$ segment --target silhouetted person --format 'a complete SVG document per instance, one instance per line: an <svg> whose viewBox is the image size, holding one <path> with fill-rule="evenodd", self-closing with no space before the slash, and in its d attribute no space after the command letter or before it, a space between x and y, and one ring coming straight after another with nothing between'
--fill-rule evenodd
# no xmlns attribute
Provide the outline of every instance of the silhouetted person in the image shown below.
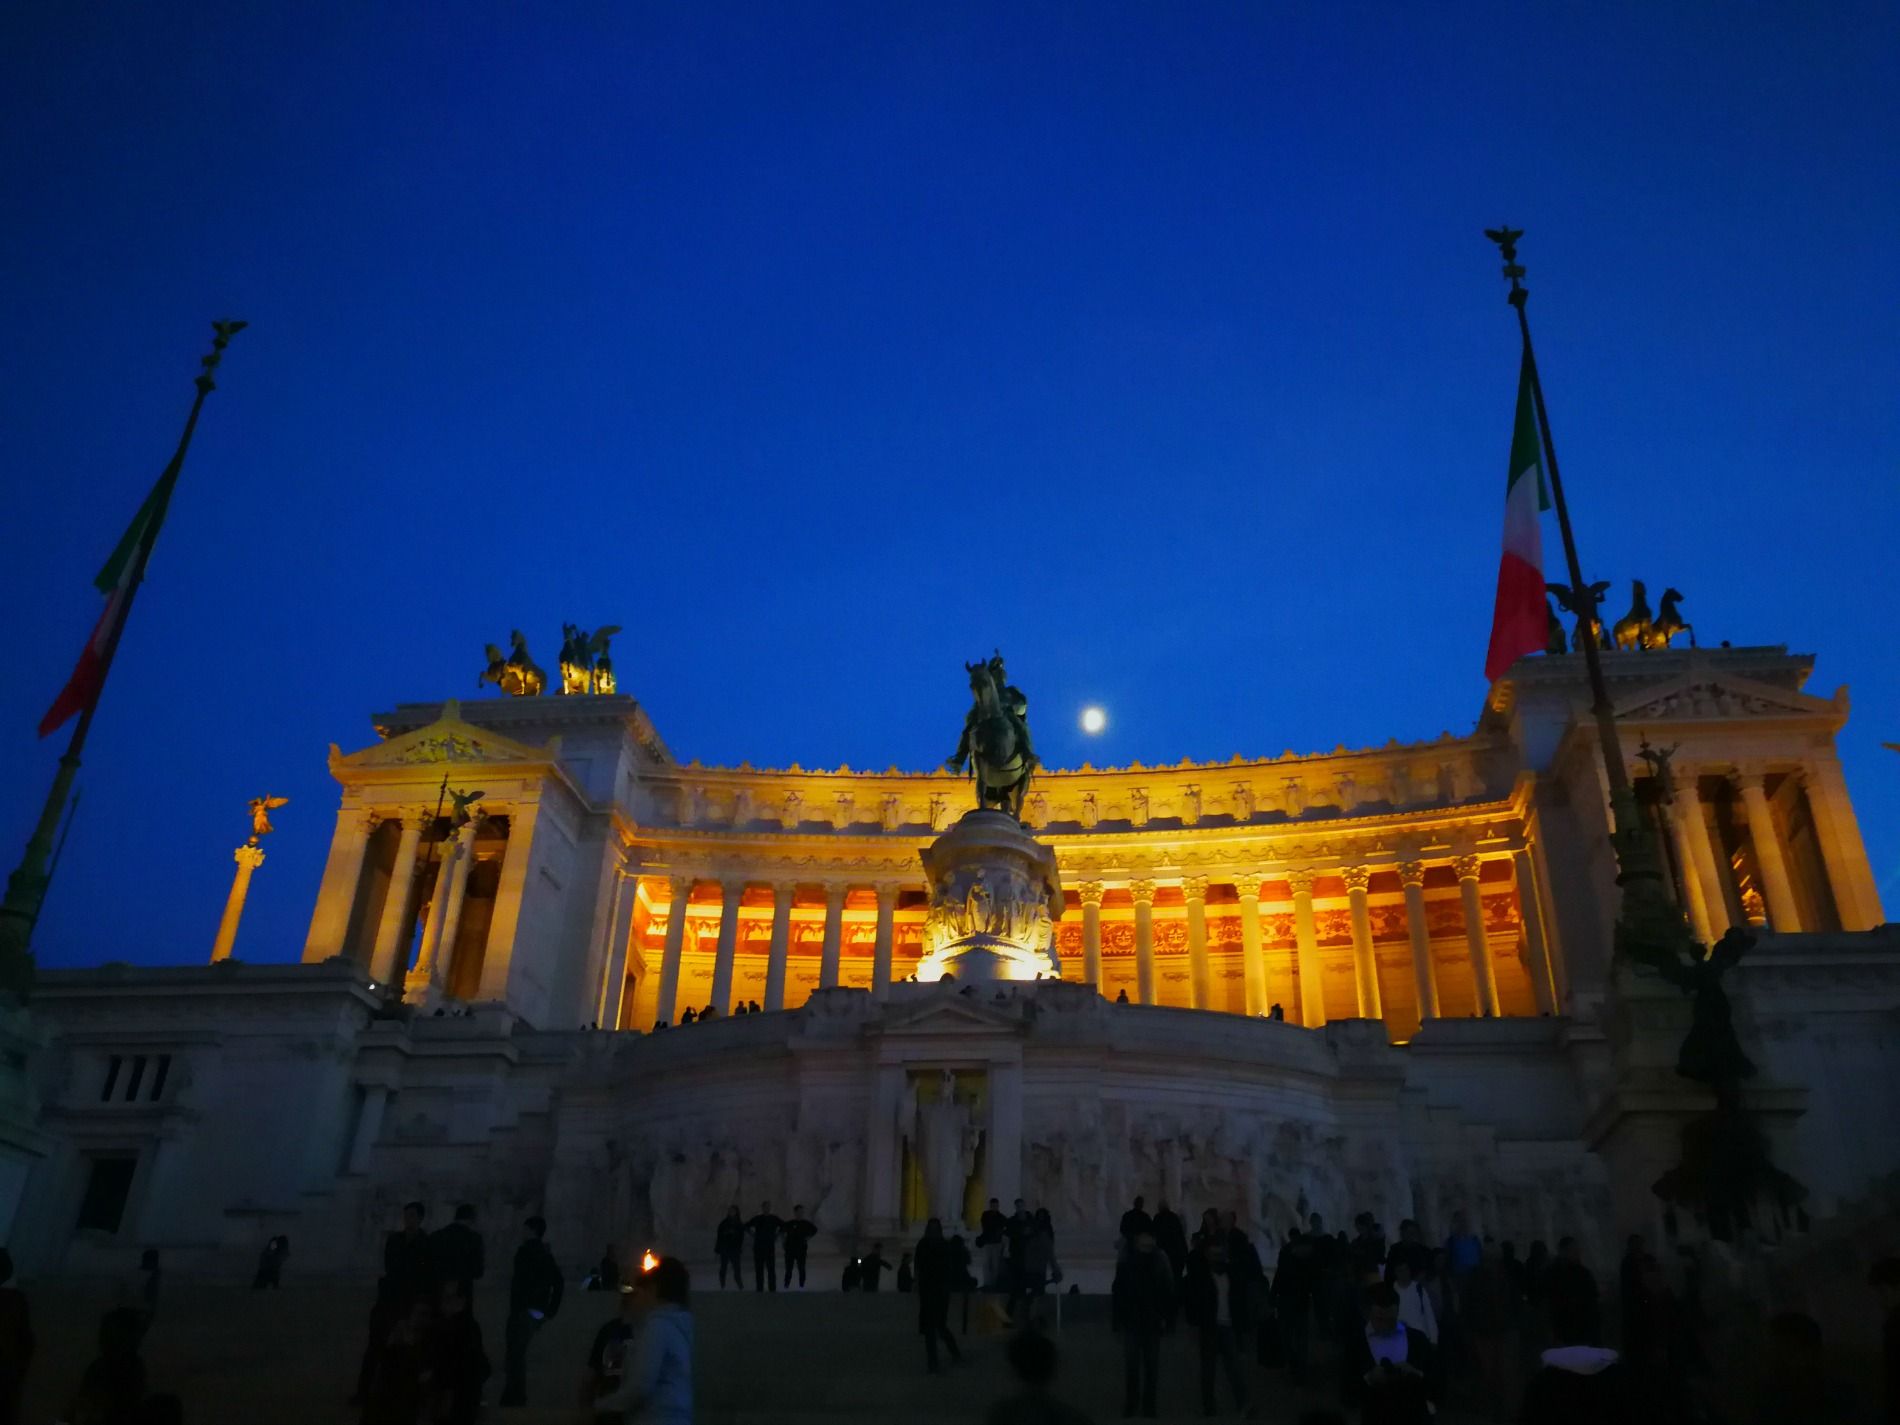
<svg viewBox="0 0 1900 1425"><path fill-rule="evenodd" d="M1140 1195L1136 1195L1130 1208L1123 1213L1117 1230L1125 1248L1131 1248L1139 1236L1152 1232L1153 1220L1145 1209L1145 1199Z"/></svg>
<svg viewBox="0 0 1900 1425"><path fill-rule="evenodd" d="M1560 1313L1564 1316L1569 1332L1581 1333L1580 1338L1593 1346L1602 1340L1599 1292L1594 1276L1582 1260L1580 1245L1574 1237L1566 1236L1559 1240L1556 1256L1544 1271L1543 1284L1547 1307L1552 1320L1552 1337L1557 1338L1555 1322Z"/></svg>
<svg viewBox="0 0 1900 1425"><path fill-rule="evenodd" d="M747 1006L750 1013L757 1014L763 1012L757 1002L749 1000Z"/></svg>
<svg viewBox="0 0 1900 1425"><path fill-rule="evenodd" d="M1514 1275L1488 1240L1480 1243L1478 1261L1458 1282L1451 1300L1453 1312L1442 1324L1440 1345L1457 1349L1461 1358L1468 1352L1471 1365L1475 1368L1479 1398L1491 1402L1504 1402L1520 1353L1520 1335L1523 1313Z"/></svg>
<svg viewBox="0 0 1900 1425"><path fill-rule="evenodd" d="M1151 1228L1139 1232L1119 1259L1111 1291L1111 1311L1114 1328L1122 1337L1124 1356L1124 1417L1140 1414L1152 1419L1156 1414L1160 1338L1172 1317L1175 1293L1174 1278L1165 1256L1160 1252Z"/></svg>
<svg viewBox="0 0 1900 1425"><path fill-rule="evenodd" d="M281 1285L281 1275L283 1263L287 1258L289 1249L287 1236L275 1235L270 1238L261 1252L252 1284L253 1289L278 1289Z"/></svg>
<svg viewBox="0 0 1900 1425"><path fill-rule="evenodd" d="M1034 1220L1022 1198L1016 1198L1005 1226L1006 1256L1006 1273L1012 1302L1021 1289L1024 1250Z"/></svg>
<svg viewBox="0 0 1900 1425"><path fill-rule="evenodd" d="M1398 1295L1390 1285L1377 1281L1365 1291L1365 1325L1347 1337L1342 1358L1341 1397L1347 1404L1359 1406L1362 1425L1429 1425L1432 1415L1434 1364L1431 1343L1420 1334L1408 1330L1400 1320Z"/></svg>
<svg viewBox="0 0 1900 1425"><path fill-rule="evenodd" d="M1059 1361L1055 1344L1039 1332L1029 1331L1014 1336L1007 1349L1007 1358L1019 1382L1019 1391L994 1405L986 1417L986 1425L1090 1425L1089 1416L1051 1397L1050 1388Z"/></svg>
<svg viewBox="0 0 1900 1425"><path fill-rule="evenodd" d="M14 1281L14 1265L9 1251L0 1247L0 1425L17 1425L25 1380L34 1354L35 1344L28 1298Z"/></svg>
<svg viewBox="0 0 1900 1425"><path fill-rule="evenodd" d="M998 1290L1002 1283L1007 1247L1007 1219L1000 1209L999 1199L991 1197L981 1215L976 1242L981 1266L981 1288L986 1291Z"/></svg>
<svg viewBox="0 0 1900 1425"><path fill-rule="evenodd" d="M482 1389L492 1370L484 1350L480 1328L470 1311L470 1282L458 1276L449 1276L440 1289L438 1316L430 1332L427 1348L430 1393L433 1411L431 1419L446 1425L473 1425L480 1408Z"/></svg>
<svg viewBox="0 0 1900 1425"><path fill-rule="evenodd" d="M1247 1284L1229 1269L1224 1233L1218 1231L1202 1234L1199 1244L1187 1261L1183 1308L1185 1317L1198 1331L1200 1367L1200 1388L1204 1413L1212 1415L1216 1409L1216 1362L1226 1375L1239 1412L1245 1413L1250 1399L1239 1347L1251 1327Z"/></svg>
<svg viewBox="0 0 1900 1425"><path fill-rule="evenodd" d="M426 1209L421 1202L409 1202L402 1208L402 1226L385 1237L382 1272L390 1287L398 1307L405 1308L419 1297L432 1299L434 1286L429 1238L422 1226Z"/></svg>
<svg viewBox="0 0 1900 1425"><path fill-rule="evenodd" d="M429 1242L431 1267L436 1283L459 1281L470 1286L482 1277L485 1267L484 1241L475 1225L476 1211L473 1205L464 1203L456 1208L453 1221L431 1235Z"/></svg>
<svg viewBox="0 0 1900 1425"><path fill-rule="evenodd" d="M776 1292L778 1288L776 1255L779 1236L783 1228L783 1220L771 1212L770 1202L762 1202L759 1213L747 1222L745 1230L752 1235L755 1291L769 1290Z"/></svg>
<svg viewBox="0 0 1900 1425"><path fill-rule="evenodd" d="M1128 1004L1130 1001L1125 987L1119 990L1115 1002L1119 1004Z"/></svg>
<svg viewBox="0 0 1900 1425"><path fill-rule="evenodd" d="M865 1292L877 1292L880 1288L881 1272L891 1265L881 1254L881 1242L873 1242L870 1251L856 1260L858 1271L858 1287Z"/></svg>
<svg viewBox="0 0 1900 1425"><path fill-rule="evenodd" d="M98 1355L84 1370L79 1387L63 1418L77 1425L136 1425L137 1412L146 1394L146 1370L139 1351L147 1322L137 1308L119 1306L105 1313L97 1332Z"/></svg>
<svg viewBox="0 0 1900 1425"><path fill-rule="evenodd" d="M795 1267L799 1288L805 1287L808 1246L817 1231L815 1223L805 1217L803 1204L793 1204L793 1217L785 1222L783 1235L784 1271L784 1286L790 1288Z"/></svg>
<svg viewBox="0 0 1900 1425"><path fill-rule="evenodd" d="M1386 1267L1389 1280L1393 1263L1402 1260L1409 1264L1413 1281L1422 1282L1432 1273L1432 1250L1423 1240L1422 1230L1416 1221L1408 1218L1400 1222L1399 1240L1391 1245L1386 1255Z"/></svg>
<svg viewBox="0 0 1900 1425"><path fill-rule="evenodd" d="M640 1329L620 1387L593 1403L599 1413L622 1412L627 1420L667 1425L691 1425L693 1418L693 1321L690 1309L690 1276L685 1264L675 1257L665 1257L639 1279L636 1290L640 1300Z"/></svg>
<svg viewBox="0 0 1900 1425"><path fill-rule="evenodd" d="M733 1285L743 1288L741 1260L745 1224L737 1204L732 1204L716 1227L714 1244L718 1265L719 1283L722 1289L726 1286L728 1269L730 1269Z"/></svg>
<svg viewBox="0 0 1900 1425"><path fill-rule="evenodd" d="M1637 1419L1637 1402L1628 1368L1615 1351L1599 1345L1598 1310L1593 1296L1587 1298L1575 1292L1553 1292L1550 1301L1550 1328L1556 1344L1541 1353L1541 1363L1527 1384L1519 1416L1522 1425L1585 1425Z"/></svg>
<svg viewBox="0 0 1900 1425"><path fill-rule="evenodd" d="M948 1243L944 1237L940 1220L934 1217L929 1219L912 1255L914 1266L914 1283L918 1300L919 1330L924 1340L927 1370L934 1374L939 1370L938 1341L943 1341L953 1363L961 1360L961 1351L948 1326L948 1313L954 1267Z"/></svg>
<svg viewBox="0 0 1900 1425"><path fill-rule="evenodd" d="M1387 1252L1387 1241L1382 1228L1371 1212L1361 1212L1355 1218L1355 1233L1349 1246L1349 1262L1355 1281L1363 1282L1373 1275L1382 1275Z"/></svg>
<svg viewBox="0 0 1900 1425"><path fill-rule="evenodd" d="M1882 1418L1889 1425L1900 1425L1900 1258L1888 1257L1876 1262L1870 1271L1869 1282L1884 1313L1882 1325Z"/></svg>
<svg viewBox="0 0 1900 1425"><path fill-rule="evenodd" d="M565 1283L556 1261L544 1240L546 1222L538 1215L524 1222L526 1237L515 1252L510 1285L510 1304L505 1336L505 1377L500 1403L503 1407L526 1405L526 1355L529 1344L542 1325L559 1311Z"/></svg>
<svg viewBox="0 0 1900 1425"><path fill-rule="evenodd" d="M610 1242L604 1248L591 1279L590 1290L611 1291L619 1287L619 1267L614 1245Z"/></svg>
<svg viewBox="0 0 1900 1425"><path fill-rule="evenodd" d="M161 1287L162 1275L159 1252L154 1247L142 1250L138 1267L130 1277L121 1282L115 1305L138 1312L144 1330L148 1330L155 1317Z"/></svg>
<svg viewBox="0 0 1900 1425"><path fill-rule="evenodd" d="M1044 1296L1053 1276L1055 1264L1055 1238L1052 1220L1047 1208L1038 1208L1032 1216L1022 1239L1015 1279L1020 1309L1023 1313L1034 1312L1036 1298ZM1025 1313L1017 1318L1023 1322L1033 1318Z"/></svg>
<svg viewBox="0 0 1900 1425"><path fill-rule="evenodd" d="M697 1017L697 1013L693 1008L689 1007L681 1014L680 1021L682 1026L688 1025L694 1023Z"/></svg>
<svg viewBox="0 0 1900 1425"><path fill-rule="evenodd" d="M1180 1295L1188 1252L1188 1246L1184 1225L1164 1197L1158 1200L1152 1224L1158 1247L1168 1261L1176 1292L1176 1301L1174 1310L1178 1311ZM1172 1314L1168 1323L1171 1330L1175 1321Z"/></svg>
<svg viewBox="0 0 1900 1425"><path fill-rule="evenodd" d="M372 1342L362 1399L362 1425L414 1425L428 1401L429 1346L434 1324L434 1307L428 1299L419 1296L396 1310L385 1333Z"/></svg>
<svg viewBox="0 0 1900 1425"><path fill-rule="evenodd" d="M895 1289L901 1294L908 1294L913 1290L915 1273L913 1263L913 1253L909 1250L903 1250L900 1255L896 1270Z"/></svg>

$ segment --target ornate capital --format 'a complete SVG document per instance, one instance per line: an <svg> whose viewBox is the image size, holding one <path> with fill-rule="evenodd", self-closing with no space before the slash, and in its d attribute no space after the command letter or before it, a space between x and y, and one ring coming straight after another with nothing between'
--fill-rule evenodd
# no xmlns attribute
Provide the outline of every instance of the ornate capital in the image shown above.
<svg viewBox="0 0 1900 1425"><path fill-rule="evenodd" d="M349 816L348 824L361 835L366 837L373 833L378 824L388 816L385 810L364 808L357 810Z"/></svg>
<svg viewBox="0 0 1900 1425"><path fill-rule="evenodd" d="M1401 885L1406 888L1423 888L1426 871L1424 863L1418 860L1409 860L1398 864L1397 868Z"/></svg>
<svg viewBox="0 0 1900 1425"><path fill-rule="evenodd" d="M848 884L843 882L827 882L824 887L825 900L828 911L834 913L842 910L850 888Z"/></svg>
<svg viewBox="0 0 1900 1425"><path fill-rule="evenodd" d="M1237 877L1233 883L1238 897L1242 901L1252 900L1257 903L1260 897L1262 888L1260 880L1256 878L1244 877Z"/></svg>
<svg viewBox="0 0 1900 1425"><path fill-rule="evenodd" d="M262 865L265 859L265 852L258 846L244 845L235 848L234 859L238 867L253 871Z"/></svg>
<svg viewBox="0 0 1900 1425"><path fill-rule="evenodd" d="M676 905L684 905L690 896L695 880L691 875L673 874L666 877L670 901Z"/></svg>
<svg viewBox="0 0 1900 1425"><path fill-rule="evenodd" d="M1765 792L1765 775L1763 771L1752 768L1738 768L1732 775L1731 779L1736 789L1744 795L1754 792Z"/></svg>
<svg viewBox="0 0 1900 1425"><path fill-rule="evenodd" d="M722 905L729 909L735 909L740 905L748 884L743 877L721 880Z"/></svg>
<svg viewBox="0 0 1900 1425"><path fill-rule="evenodd" d="M1314 875L1310 869L1301 868L1288 871L1286 878L1291 892L1296 898L1301 896L1310 897L1313 889Z"/></svg>
<svg viewBox="0 0 1900 1425"><path fill-rule="evenodd" d="M1349 891L1358 891L1363 893L1368 887L1370 876L1370 869L1363 865L1353 865L1342 869L1341 874Z"/></svg>
<svg viewBox="0 0 1900 1425"><path fill-rule="evenodd" d="M1184 895L1189 901L1204 901L1209 887L1209 877L1202 875L1193 875L1184 878L1182 884Z"/></svg>
<svg viewBox="0 0 1900 1425"><path fill-rule="evenodd" d="M1100 907L1103 901L1105 890L1104 885L1098 881L1081 882L1076 888L1080 903L1084 906Z"/></svg>
<svg viewBox="0 0 1900 1425"><path fill-rule="evenodd" d="M1130 881L1128 889L1136 905L1152 905L1156 889L1156 883L1150 879Z"/></svg>
<svg viewBox="0 0 1900 1425"><path fill-rule="evenodd" d="M795 895L797 882L790 880L776 880L771 883L775 906L782 911L790 908Z"/></svg>
<svg viewBox="0 0 1900 1425"><path fill-rule="evenodd" d="M1465 854L1455 858L1452 864L1459 881L1477 881L1480 877L1482 861L1477 854Z"/></svg>
<svg viewBox="0 0 1900 1425"><path fill-rule="evenodd" d="M894 909L900 898L903 889L899 884L878 884L875 888L876 901L880 910L888 908Z"/></svg>

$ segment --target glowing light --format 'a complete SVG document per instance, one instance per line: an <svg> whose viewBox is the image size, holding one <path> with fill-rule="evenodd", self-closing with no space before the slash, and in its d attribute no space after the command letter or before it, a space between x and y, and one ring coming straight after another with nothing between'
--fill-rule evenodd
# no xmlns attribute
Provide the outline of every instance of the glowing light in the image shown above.
<svg viewBox="0 0 1900 1425"><path fill-rule="evenodd" d="M1090 706L1081 711L1080 726L1084 732L1092 735L1101 733L1106 727L1107 719L1105 711L1098 706Z"/></svg>
<svg viewBox="0 0 1900 1425"><path fill-rule="evenodd" d="M640 1265L642 1274L647 1274L653 1272L659 1264L660 1258L649 1248L643 1252Z"/></svg>

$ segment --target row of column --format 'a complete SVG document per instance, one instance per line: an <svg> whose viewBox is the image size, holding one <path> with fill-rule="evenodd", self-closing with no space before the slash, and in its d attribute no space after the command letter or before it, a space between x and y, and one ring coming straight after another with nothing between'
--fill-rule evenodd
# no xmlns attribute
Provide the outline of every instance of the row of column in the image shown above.
<svg viewBox="0 0 1900 1425"><path fill-rule="evenodd" d="M1321 962L1313 900L1314 871L1288 872L1296 940L1296 976L1300 992L1301 1022L1312 1028L1325 1024ZM1452 861L1459 883L1470 964L1481 1014L1494 1017L1500 1013L1495 964L1484 926L1479 885L1482 862L1477 855L1463 855ZM1382 1018L1383 1010L1367 898L1371 867L1349 866L1340 871L1347 887L1354 960L1356 1013L1363 1018ZM1414 860L1397 865L1405 900L1410 945L1421 1019L1438 1018L1440 1005L1423 894L1426 863ZM1268 1011L1265 957L1259 915L1261 882L1235 882L1240 906L1246 1013L1258 1016ZM1521 848L1512 853L1533 980L1541 1011L1552 1010L1554 999L1548 974L1549 954L1536 898L1530 852ZM1191 1005L1196 1008L1213 1007L1206 923L1207 877L1190 875L1181 882L1186 909ZM1154 880L1137 880L1126 884L1133 900L1138 999L1141 1004L1156 1004L1153 922ZM1085 983L1102 985L1100 913L1106 887L1100 881L1080 884Z"/></svg>

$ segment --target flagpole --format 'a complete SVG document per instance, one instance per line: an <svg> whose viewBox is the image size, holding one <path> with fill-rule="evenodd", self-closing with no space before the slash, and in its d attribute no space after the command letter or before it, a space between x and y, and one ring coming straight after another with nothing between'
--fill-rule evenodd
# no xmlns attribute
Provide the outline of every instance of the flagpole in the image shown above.
<svg viewBox="0 0 1900 1425"><path fill-rule="evenodd" d="M0 901L0 994L24 997L31 985L33 966L30 944L50 878L49 866L59 822L71 794L90 727L162 521L162 508L142 533L125 590L122 608L101 649L99 687L81 710L36 827ZM214 373L231 338L247 324L240 321L215 321L213 350L201 359L201 372L194 378L195 396L176 449L161 478L175 480L182 467L205 400L215 386Z"/></svg>
<svg viewBox="0 0 1900 1425"><path fill-rule="evenodd" d="M1516 244L1523 231L1505 227L1485 233L1499 247L1510 289L1506 299L1516 312L1551 489L1572 589L1576 591L1582 625L1582 641L1592 701L1591 710L1607 781L1613 828L1612 841L1618 864L1618 884L1634 891L1645 904L1644 910L1654 912L1666 898L1655 843L1639 813L1616 726L1596 635L1596 606L1583 575L1562 484L1527 315L1528 291L1522 280L1527 270L1517 263Z"/></svg>

